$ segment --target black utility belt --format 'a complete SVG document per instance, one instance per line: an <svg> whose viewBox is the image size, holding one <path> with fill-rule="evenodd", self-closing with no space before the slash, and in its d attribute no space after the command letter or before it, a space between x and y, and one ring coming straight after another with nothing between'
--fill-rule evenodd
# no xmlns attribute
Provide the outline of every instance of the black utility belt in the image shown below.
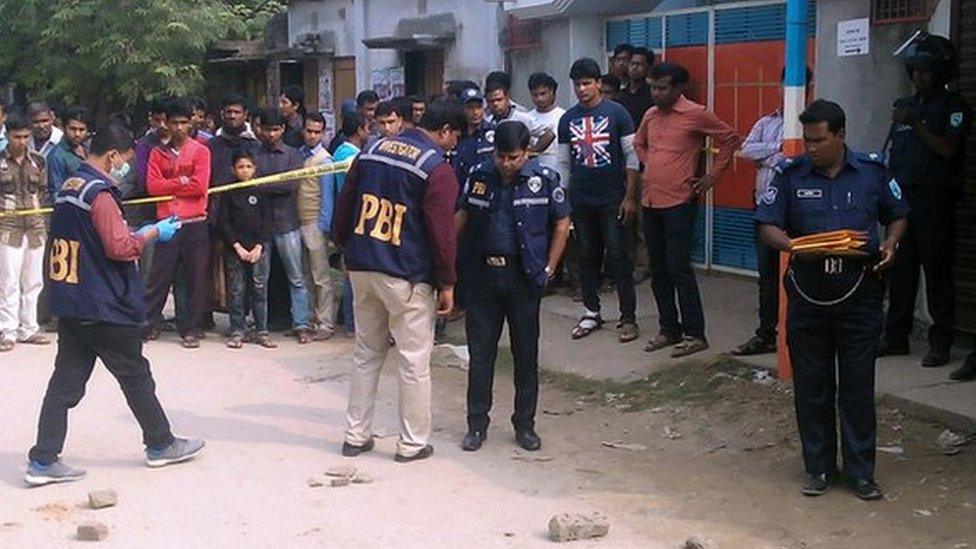
<svg viewBox="0 0 976 549"><path fill-rule="evenodd" d="M515 255L484 255L484 262L486 266L494 268L503 268L517 265L521 260L519 256Z"/></svg>
<svg viewBox="0 0 976 549"><path fill-rule="evenodd" d="M874 264L875 260L871 256L859 255L833 256L809 254L793 255L790 262L790 267L798 271L802 271L806 274L821 274L829 276L834 276L852 272L860 272Z"/></svg>
<svg viewBox="0 0 976 549"><path fill-rule="evenodd" d="M854 295L864 282L870 282L876 280L871 268L873 262L869 256L793 256L787 274L787 278L801 298L809 303L820 306L828 306L839 305Z"/></svg>

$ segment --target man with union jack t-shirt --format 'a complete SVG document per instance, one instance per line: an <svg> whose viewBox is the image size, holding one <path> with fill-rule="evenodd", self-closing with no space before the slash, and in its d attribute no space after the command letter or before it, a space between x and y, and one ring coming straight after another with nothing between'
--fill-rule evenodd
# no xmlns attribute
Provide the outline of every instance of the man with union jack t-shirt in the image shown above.
<svg viewBox="0 0 976 549"><path fill-rule="evenodd" d="M634 148L634 124L628 111L618 103L605 99L600 92L600 67L594 59L582 58L573 63L570 74L579 103L571 108L561 117L558 127L558 159L561 175L568 180L573 222L580 247L580 275L585 313L572 332L573 339L579 339L602 327L599 295L599 268L605 247L608 272L614 277L620 304L619 340L624 343L635 340L639 335L636 323L636 301L633 277L633 266L626 252L625 225L634 222L637 209L638 160Z"/></svg>

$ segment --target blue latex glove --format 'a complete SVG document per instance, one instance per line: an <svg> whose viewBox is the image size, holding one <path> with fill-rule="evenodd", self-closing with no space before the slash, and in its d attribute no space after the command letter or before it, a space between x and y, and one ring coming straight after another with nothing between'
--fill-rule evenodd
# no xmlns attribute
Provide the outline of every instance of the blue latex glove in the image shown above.
<svg viewBox="0 0 976 549"><path fill-rule="evenodd" d="M162 242L167 242L171 240L177 231L181 228L182 224L180 220L175 216L159 221L155 224L158 234L158 240Z"/></svg>

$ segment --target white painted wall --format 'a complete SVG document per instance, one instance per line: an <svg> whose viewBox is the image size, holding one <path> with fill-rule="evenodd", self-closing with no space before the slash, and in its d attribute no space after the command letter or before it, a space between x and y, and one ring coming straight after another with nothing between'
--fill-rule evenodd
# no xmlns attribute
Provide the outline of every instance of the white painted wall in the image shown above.
<svg viewBox="0 0 976 549"><path fill-rule="evenodd" d="M355 56L357 63L357 82L360 89L369 87L371 70L403 65L398 51L368 49L362 44L363 39L394 35L400 19L447 13L452 13L458 26L456 40L445 47L445 80L458 79L469 79L482 82L489 71L503 69L504 56L499 45L499 32L502 21L501 4L476 0L362 0L295 0L289 8L289 31L291 43L295 43L300 35L311 32L332 31L336 39L336 56ZM318 29L313 29L314 13L318 14ZM423 14L420 10L425 2L427 8Z"/></svg>

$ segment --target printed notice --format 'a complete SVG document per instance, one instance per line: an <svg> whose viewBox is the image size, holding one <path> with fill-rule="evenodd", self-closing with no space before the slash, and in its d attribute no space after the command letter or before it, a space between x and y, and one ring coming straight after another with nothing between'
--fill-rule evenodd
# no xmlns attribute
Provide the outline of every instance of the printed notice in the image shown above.
<svg viewBox="0 0 976 549"><path fill-rule="evenodd" d="M838 22L837 35L837 57L867 55L869 52L870 37L869 32L870 26L868 18L864 18Z"/></svg>

